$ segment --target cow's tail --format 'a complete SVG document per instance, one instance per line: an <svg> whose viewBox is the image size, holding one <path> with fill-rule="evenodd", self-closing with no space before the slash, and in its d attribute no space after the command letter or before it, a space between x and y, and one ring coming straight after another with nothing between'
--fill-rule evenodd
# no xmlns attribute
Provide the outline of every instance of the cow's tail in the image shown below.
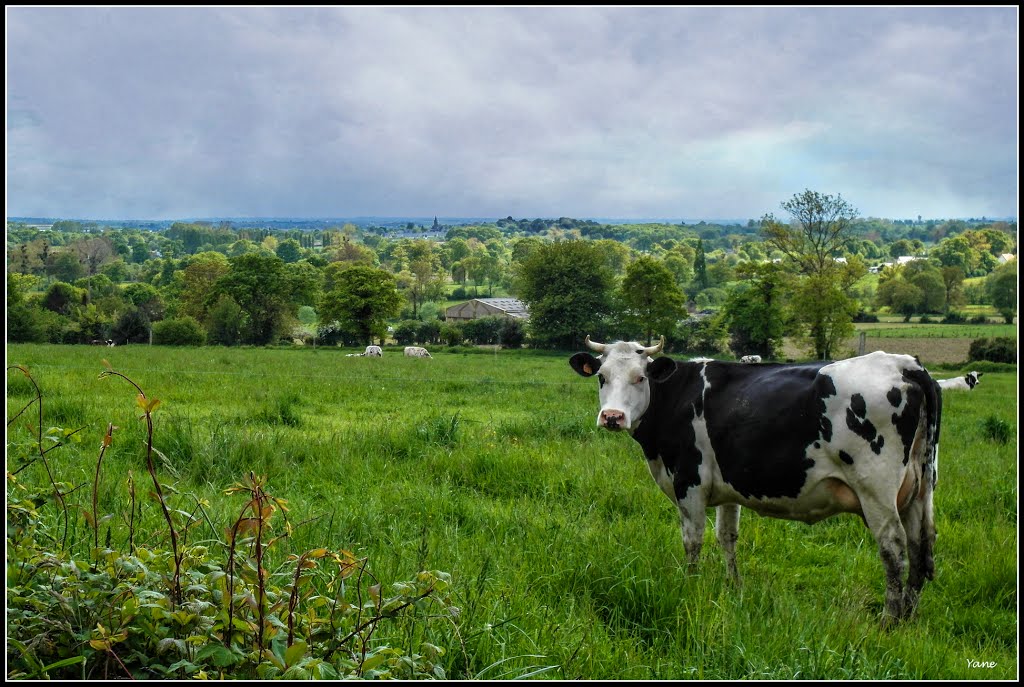
<svg viewBox="0 0 1024 687"><path fill-rule="evenodd" d="M933 507L933 497L938 478L938 460L942 407L942 395L940 386L923 367L921 370L908 371L906 376L918 385L922 392L924 401L922 410L925 433L925 447L915 458L921 460L922 482L919 495L923 509L920 538L921 572L926 579L934 579L934 562L933 551L936 534Z"/></svg>

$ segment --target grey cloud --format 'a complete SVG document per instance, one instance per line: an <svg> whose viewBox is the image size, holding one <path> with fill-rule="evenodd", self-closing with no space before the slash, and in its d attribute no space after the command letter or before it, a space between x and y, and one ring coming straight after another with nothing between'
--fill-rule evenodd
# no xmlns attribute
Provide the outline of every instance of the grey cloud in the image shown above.
<svg viewBox="0 0 1024 687"><path fill-rule="evenodd" d="M806 187L841 193L868 215L893 216L964 214L1016 215L1017 83L1016 8L574 8L570 7L66 8L8 8L8 210L13 215L93 216L129 207L148 215L368 215L757 217Z"/></svg>

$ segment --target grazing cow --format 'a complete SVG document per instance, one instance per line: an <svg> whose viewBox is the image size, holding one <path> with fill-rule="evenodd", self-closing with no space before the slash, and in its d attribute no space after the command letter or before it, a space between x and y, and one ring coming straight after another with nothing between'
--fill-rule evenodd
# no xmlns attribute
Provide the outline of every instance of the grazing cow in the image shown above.
<svg viewBox="0 0 1024 687"><path fill-rule="evenodd" d="M936 380L942 389L963 390L972 390L980 381L980 377L984 372L971 371L962 377L940 380Z"/></svg>
<svg viewBox="0 0 1024 687"><path fill-rule="evenodd" d="M934 578L933 548L935 536L932 502L936 484L941 407L940 388L914 357L880 352L829 363L747 365L721 361L682 362L666 357L649 358L661 350L665 341L648 348L636 342L592 343L587 336L586 343L599 357L583 351L570 357L570 366L583 377L598 376L600 405L596 424L611 431L626 430L640 444L655 482L678 508L685 551L692 569L700 556L707 507L717 507L716 532L730 575L738 581L735 553L741 505L765 516L812 522L843 512L859 514L876 539L886 576L886 623L911 615L925 580ZM909 574L904 584L905 557L909 558Z"/></svg>
<svg viewBox="0 0 1024 687"><path fill-rule="evenodd" d="M362 355L368 357L382 357L382 350L380 346L374 345L368 345Z"/></svg>
<svg viewBox="0 0 1024 687"><path fill-rule="evenodd" d="M408 346L404 348L404 354L406 357L423 358L433 358L425 348L412 346Z"/></svg>
<svg viewBox="0 0 1024 687"><path fill-rule="evenodd" d="M740 362L745 364L756 363L760 363L762 360L760 355L748 355L741 357Z"/></svg>

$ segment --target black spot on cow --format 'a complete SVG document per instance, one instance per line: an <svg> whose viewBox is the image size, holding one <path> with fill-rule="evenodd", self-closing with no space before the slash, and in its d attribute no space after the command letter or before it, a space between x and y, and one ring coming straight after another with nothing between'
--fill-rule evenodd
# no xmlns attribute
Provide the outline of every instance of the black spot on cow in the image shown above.
<svg viewBox="0 0 1024 687"><path fill-rule="evenodd" d="M897 387L892 387L887 393L886 397L892 406L898 408L902 401L902 394L901 390Z"/></svg>
<svg viewBox="0 0 1024 687"><path fill-rule="evenodd" d="M847 409L846 418L849 429L865 440L876 455L880 455L881 449L884 444L884 437L880 436L871 421L867 419L867 410L865 400L860 393L851 395L850 405Z"/></svg>
<svg viewBox="0 0 1024 687"><path fill-rule="evenodd" d="M821 438L826 442L831 442L832 438L832 425L827 412L826 398L837 395L837 391L834 382L830 376L824 375L820 375L815 380L814 389L819 398L818 405L819 429Z"/></svg>
<svg viewBox="0 0 1024 687"><path fill-rule="evenodd" d="M723 479L746 498L798 497L805 484L808 472L815 463L806 455L815 442L823 439L819 418L825 406L822 396L835 392L831 380L817 375L824 363L790 366L768 364L755 366L714 361L703 365L709 388L704 392L703 415ZM829 424L826 440L832 437Z"/></svg>
<svg viewBox="0 0 1024 687"><path fill-rule="evenodd" d="M840 449L839 454L840 459L844 462L851 465L853 464L853 458L846 452Z"/></svg>
<svg viewBox="0 0 1024 687"><path fill-rule="evenodd" d="M910 454L918 424L918 419L921 415L924 398L921 385L923 383L921 371L911 370L903 370L903 378L908 384L906 388L907 392L906 404L902 414L893 413L892 420L903 445L904 453L903 465L906 465L909 461Z"/></svg>
<svg viewBox="0 0 1024 687"><path fill-rule="evenodd" d="M685 402L673 405L666 398L666 383L651 383L651 402L643 420L634 432L633 437L641 446L646 457L650 462L660 457L666 469L673 479L673 485L677 500L685 498L690 488L700 484L699 470L703 457L696 445L696 434L693 427L693 421L697 414L692 396ZM703 385L699 378L696 383L685 374L673 375L670 381L684 382L683 387L691 394ZM663 422L672 419L672 430L667 432Z"/></svg>

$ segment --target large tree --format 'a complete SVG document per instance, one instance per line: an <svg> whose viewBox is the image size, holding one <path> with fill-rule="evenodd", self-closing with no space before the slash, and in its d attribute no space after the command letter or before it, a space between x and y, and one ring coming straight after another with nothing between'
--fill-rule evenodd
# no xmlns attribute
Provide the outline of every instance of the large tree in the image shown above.
<svg viewBox="0 0 1024 687"><path fill-rule="evenodd" d="M613 276L607 260L600 248L587 241L575 240L536 246L517 268L513 290L528 307L530 312L529 329L535 344L564 349L574 349L582 345L585 336L603 337L607 335L607 319L611 312L613 289Z"/></svg>
<svg viewBox="0 0 1024 687"><path fill-rule="evenodd" d="M685 296L676 283L672 271L659 260L650 256L641 256L626 267L626 273L619 290L619 302L623 308L621 318L628 332L642 333L648 347L655 333L671 337L678 321L686 317Z"/></svg>
<svg viewBox="0 0 1024 687"><path fill-rule="evenodd" d="M249 324L249 342L261 345L272 343L283 330L291 310L297 310L290 301L290 284L286 274L283 260L272 254L255 252L241 255L230 259L230 271L217 280L212 291L214 304L221 294L227 294L246 313Z"/></svg>
<svg viewBox="0 0 1024 687"><path fill-rule="evenodd" d="M862 262L854 256L846 262L836 260L849 237L850 230L858 212L839 195L833 196L806 189L780 205L792 217L789 223L778 222L770 212L761 219L761 230L767 242L781 252L798 277L792 311L795 321L801 325L801 336L817 358L824 360L831 358L839 342L854 333L852 319L858 309L857 303L849 294L849 289L866 271Z"/></svg>
<svg viewBox="0 0 1024 687"><path fill-rule="evenodd" d="M388 271L364 265L353 265L337 273L332 286L324 295L321 310L321 321L326 323L337 322L340 328L362 344L371 344L373 337L383 338L386 332L387 320L399 314L403 299L398 291L395 276Z"/></svg>
<svg viewBox="0 0 1024 687"><path fill-rule="evenodd" d="M996 268L986 280L986 289L993 304L1004 318L1006 324L1012 324L1017 311L1018 293L1018 279L1017 260L1014 259Z"/></svg>
<svg viewBox="0 0 1024 687"><path fill-rule="evenodd" d="M777 263L743 263L737 269L737 276L744 281L729 294L722 313L731 335L730 347L737 356L755 354L767 358L775 357L782 346L785 329L785 311L784 306L785 274Z"/></svg>

